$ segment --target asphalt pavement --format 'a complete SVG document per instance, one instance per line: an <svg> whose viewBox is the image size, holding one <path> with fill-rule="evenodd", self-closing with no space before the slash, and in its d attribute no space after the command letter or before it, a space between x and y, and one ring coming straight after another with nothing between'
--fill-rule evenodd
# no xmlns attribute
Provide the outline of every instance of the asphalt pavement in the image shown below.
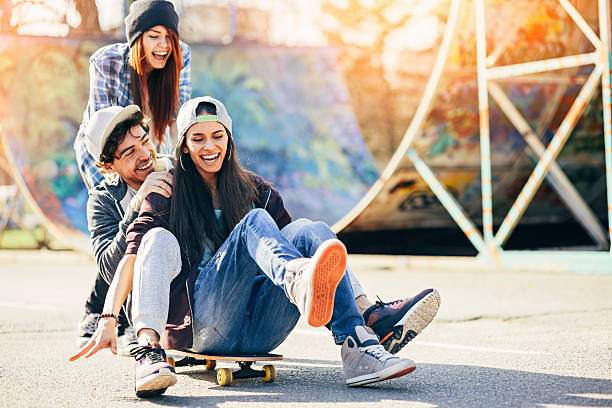
<svg viewBox="0 0 612 408"><path fill-rule="evenodd" d="M90 257L73 252L21 251L4 251L0 255L0 407L115 407L132 406L209 407L411 407L612 407L612 275L585 275L540 271L497 271L471 267L466 259L414 262L408 257L350 255L349 261L369 296L387 301L410 296L427 287L434 287L441 293L442 304L438 315L431 325L398 354L417 362L417 369L407 376L366 387L349 388L344 385L339 347L335 345L326 329L308 327L304 320L275 352L285 355L284 361L274 363L279 374L276 383L265 383L260 380L241 380L226 388L216 385L214 373L201 367L177 368L179 382L160 399L138 400L133 392L133 360L114 356L107 349L88 359L70 363L65 358L75 350L75 329L95 273L95 264ZM219 362L218 367L233 367Z"/></svg>

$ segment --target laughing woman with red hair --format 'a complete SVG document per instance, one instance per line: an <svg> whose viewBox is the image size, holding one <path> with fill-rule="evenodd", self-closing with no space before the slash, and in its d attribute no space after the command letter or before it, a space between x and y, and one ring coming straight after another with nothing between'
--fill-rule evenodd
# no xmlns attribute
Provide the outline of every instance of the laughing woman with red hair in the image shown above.
<svg viewBox="0 0 612 408"><path fill-rule="evenodd" d="M109 106L127 106L131 104L138 105L150 121L152 134L158 153L170 154L176 141L176 127L175 120L179 107L191 97L190 50L186 44L179 40L178 31L179 18L171 2L163 0L137 0L131 5L129 14L125 20L127 42L108 45L97 50L90 59L90 91L88 104L83 116L83 121L76 138L74 146L80 171L86 185L90 188L100 183L103 178L85 147L84 128L94 112Z"/></svg>

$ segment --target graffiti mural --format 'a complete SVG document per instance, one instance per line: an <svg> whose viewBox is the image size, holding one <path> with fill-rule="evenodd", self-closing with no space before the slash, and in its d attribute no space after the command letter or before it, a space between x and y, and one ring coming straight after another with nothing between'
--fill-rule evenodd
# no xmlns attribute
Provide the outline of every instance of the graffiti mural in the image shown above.
<svg viewBox="0 0 612 408"><path fill-rule="evenodd" d="M379 174L349 106L349 96L332 49L275 47L255 44L192 45L193 95L212 95L225 102L234 120L234 132L243 165L276 184L292 216L320 219L332 225L350 211L377 178ZM4 36L0 38L0 123L15 167L49 223L84 238L86 233L85 214L86 192L77 170L72 145L88 96L88 58L103 42L62 39L39 39ZM480 150L473 7L466 8L431 110L412 146L477 225L481 221ZM493 0L487 10L487 40L490 54L501 65L592 51L592 47L554 1L529 2L517 10L513 3ZM376 230L455 226L454 222L406 158L373 200L348 226L346 230ZM601 96L595 94L557 160L559 164L600 220L606 219ZM546 144L551 140L592 67L565 70L556 76L517 81L500 81L499 85ZM492 99L490 103L491 149L494 224L499 225L535 165L536 158L528 151L525 142ZM520 223L552 223L568 221L572 216L549 183L542 184ZM594 5L583 1L581 13L596 21ZM411 65L425 64L416 53ZM417 75L406 80L422 81ZM422 60L433 61L430 54Z"/></svg>
<svg viewBox="0 0 612 408"><path fill-rule="evenodd" d="M192 46L192 67L193 95L212 95L224 101L233 118L235 138L243 165L272 182L279 189L292 216L324 220L330 224L343 215L364 193L377 177L378 171L360 133L354 116L348 105L348 93L336 68L334 52L330 49L307 49L255 46ZM14 37L3 37L0 43L0 64L3 73L0 85L0 117L3 135L14 164L40 210L55 232L63 237L76 236L85 239L87 232L85 211L87 192L80 178L72 146L88 98L88 57L104 43L63 39L33 39Z"/></svg>
<svg viewBox="0 0 612 408"><path fill-rule="evenodd" d="M455 36L432 108L412 146L432 170L440 182L457 200L474 223L482 224L479 123L474 7L470 2L464 9L459 29ZM592 47L557 1L526 2L521 8L510 2L492 0L486 3L487 55L497 57L496 66L505 65L594 51ZM405 157L398 168L375 198L344 230L398 229L454 226L454 222L406 157ZM606 225L605 172L604 168L601 93L596 92L560 154L557 162L602 223ZM593 66L561 71L545 77L506 81L499 81L499 85L536 132L545 146L549 143ZM489 102L494 225L500 224L534 168L537 158L527 148L525 141L490 97ZM574 218L549 183L543 182L519 223L555 223ZM583 2L580 11L592 21L597 21L595 3Z"/></svg>

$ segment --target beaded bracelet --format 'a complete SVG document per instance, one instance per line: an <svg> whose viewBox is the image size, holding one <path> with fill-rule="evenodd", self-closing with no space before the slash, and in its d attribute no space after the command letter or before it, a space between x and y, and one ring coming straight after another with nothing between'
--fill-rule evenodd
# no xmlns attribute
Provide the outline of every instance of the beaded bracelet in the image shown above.
<svg viewBox="0 0 612 408"><path fill-rule="evenodd" d="M106 314L101 314L98 319L98 323L101 318L111 318L115 319L116 326L119 322L119 318L118 315L111 313L104 313Z"/></svg>

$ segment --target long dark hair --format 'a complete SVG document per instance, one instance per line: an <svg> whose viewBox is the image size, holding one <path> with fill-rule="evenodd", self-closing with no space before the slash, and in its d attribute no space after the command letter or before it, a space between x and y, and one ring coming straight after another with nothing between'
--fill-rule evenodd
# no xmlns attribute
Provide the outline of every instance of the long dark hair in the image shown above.
<svg viewBox="0 0 612 408"><path fill-rule="evenodd" d="M130 62L131 91L134 101L151 119L154 140L161 144L168 124L173 120L173 117L179 106L179 79L182 66L182 54L178 34L168 28L172 52L163 69L153 69L145 82L144 69L145 57L141 34L130 48ZM149 93L148 107L143 106L145 87Z"/></svg>
<svg viewBox="0 0 612 408"><path fill-rule="evenodd" d="M217 192L222 213L222 226L218 225L215 215L211 192L206 182L202 179L188 153L183 152L187 137L183 138L175 165L172 196L169 215L170 229L177 239L184 257L191 263L200 262L204 252L205 236L211 241L214 247L209 249L214 253L227 238L232 230L248 211L257 198L257 191L253 173L243 168L238 161L232 136L226 128L228 136L228 145L222 166L217 176ZM207 102L199 103L195 114L216 114L216 108L214 104Z"/></svg>

